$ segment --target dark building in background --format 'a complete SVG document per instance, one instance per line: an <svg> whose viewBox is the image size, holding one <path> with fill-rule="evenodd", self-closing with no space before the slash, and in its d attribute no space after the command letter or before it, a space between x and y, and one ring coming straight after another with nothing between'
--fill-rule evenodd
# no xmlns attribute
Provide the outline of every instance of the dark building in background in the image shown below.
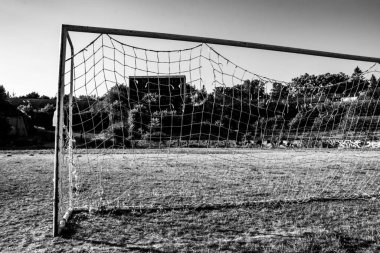
<svg viewBox="0 0 380 253"><path fill-rule="evenodd" d="M131 104L135 104L140 102L147 93L153 93L157 94L160 98L160 102L164 105L168 105L173 104L175 107L178 102L182 102L186 93L186 76L182 75L171 75L169 76L129 76L129 84L130 100Z"/></svg>

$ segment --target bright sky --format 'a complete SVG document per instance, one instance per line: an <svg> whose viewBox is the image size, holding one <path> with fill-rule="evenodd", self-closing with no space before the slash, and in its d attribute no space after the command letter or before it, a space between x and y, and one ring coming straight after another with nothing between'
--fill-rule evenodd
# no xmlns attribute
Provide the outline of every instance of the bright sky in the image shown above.
<svg viewBox="0 0 380 253"><path fill-rule="evenodd" d="M22 95L35 91L42 95L54 96L57 89L60 36L61 24L81 25L180 34L262 43L376 57L380 57L380 32L380 0L222 0L63 0L0 0L0 82L11 94ZM256 50L214 47L231 60L248 69L254 68L255 73L286 81L306 72L318 74L329 72L333 73L342 71L350 75L357 64L363 69L373 64L364 63L270 52L260 52ZM76 46L83 44L87 38L81 38ZM88 42L93 39L93 35L88 37Z"/></svg>

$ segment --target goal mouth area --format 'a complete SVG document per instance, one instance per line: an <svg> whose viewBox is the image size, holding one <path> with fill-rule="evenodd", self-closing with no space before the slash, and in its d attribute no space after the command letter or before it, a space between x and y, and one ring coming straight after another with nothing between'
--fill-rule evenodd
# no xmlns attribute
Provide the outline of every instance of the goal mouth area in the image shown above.
<svg viewBox="0 0 380 253"><path fill-rule="evenodd" d="M54 193L54 235L61 233L74 216L81 213L122 215L135 212L148 213L188 210L201 211L263 206L264 207L306 203L378 199L380 191L379 157L380 141L380 67L378 58L357 56L209 38L63 25L59 83L57 102ZM279 81L277 77L266 77L259 69L267 65L269 72L276 71L277 58L261 58L258 51L251 57L242 53L242 57L231 56L223 46L234 46L308 55L338 58L342 65L332 69L338 73L299 74L293 65L297 60L289 59L289 67L296 72L290 81ZM75 52L72 32L98 33L95 39ZM344 60L365 61L362 68L345 65ZM155 48L143 39L161 39L160 49ZM196 42L196 46L183 46L183 42ZM172 49L169 40L180 44ZM254 71L245 68L252 65ZM246 61L245 56L254 62Z"/></svg>

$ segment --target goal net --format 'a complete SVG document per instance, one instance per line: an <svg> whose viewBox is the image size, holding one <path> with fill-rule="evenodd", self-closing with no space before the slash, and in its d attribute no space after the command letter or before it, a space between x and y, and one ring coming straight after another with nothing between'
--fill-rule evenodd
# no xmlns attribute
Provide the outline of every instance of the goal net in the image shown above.
<svg viewBox="0 0 380 253"><path fill-rule="evenodd" d="M373 63L353 62L350 74L342 71L314 74L314 68L307 74L300 74L290 67L287 71L291 78L284 81L268 76L287 66L276 66L276 62L269 63L270 69L263 73L255 69L267 64L264 58L254 59L247 65L246 60L234 56L230 48L204 43L179 43L128 37L102 33L83 47L67 54L64 60L63 85L60 93L62 104L59 114L57 163L59 174L58 188L59 192L58 216L67 218L78 211L157 210L212 208L228 206L247 206L262 203L303 202L313 200L371 198L379 196L380 178L378 150L380 146L380 107L379 64ZM242 58L254 49L243 49ZM308 55L304 60L318 57ZM339 60L343 64L350 60Z"/></svg>

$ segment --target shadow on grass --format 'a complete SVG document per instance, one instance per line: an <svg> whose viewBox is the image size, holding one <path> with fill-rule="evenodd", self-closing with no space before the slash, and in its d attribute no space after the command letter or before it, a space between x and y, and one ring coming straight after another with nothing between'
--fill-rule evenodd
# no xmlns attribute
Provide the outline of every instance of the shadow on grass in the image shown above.
<svg viewBox="0 0 380 253"><path fill-rule="evenodd" d="M307 199L303 200L295 199L279 200L247 201L243 202L219 203L205 203L197 205L192 204L188 205L168 206L159 206L147 207L133 206L121 208L101 208L98 210L94 211L94 214L103 215L112 215L116 216L120 215L137 214L144 214L160 212L183 211L192 211L196 212L203 211L209 211L226 209L245 208L270 208L274 209L281 208L286 205L294 205L313 203L327 203L336 202L359 201L367 201L374 197L380 197L377 193L376 195L367 196L363 196L343 198L339 197L311 197ZM72 214L85 213L89 210L82 210L74 210ZM259 194L255 195L261 197L269 195L264 193L263 194Z"/></svg>
<svg viewBox="0 0 380 253"><path fill-rule="evenodd" d="M370 240L366 240L358 238L351 237L345 234L341 233L335 233L335 235L338 239L340 243L342 249L345 249L347 253L354 253L361 249L367 249L373 246L377 247L377 251L378 249L380 252L380 245L376 246L377 245L373 245L377 242Z"/></svg>
<svg viewBox="0 0 380 253"><path fill-rule="evenodd" d="M105 246L111 247L122 248L123 251L132 251L145 252L160 253L165 252L160 250L159 250L152 247L135 245L130 245L132 244L122 242L118 243L114 242L109 242L111 241L104 239L105 240L98 239L100 240L91 239L79 238L75 236L74 236L81 227L78 222L80 221L78 220L86 220L85 216L79 216L79 218L74 218L72 222L70 222L67 226L62 232L61 237L64 239L68 239L73 240L80 241L84 243L88 243L92 245Z"/></svg>
<svg viewBox="0 0 380 253"><path fill-rule="evenodd" d="M84 239L80 241L82 241L87 243L91 243L93 245L105 245L113 247L119 247L124 249L122 250L135 250L141 252L164 253L162 252L165 252L151 247L137 246L138 245L132 246L127 245L129 244L117 243L113 243L100 240L94 240Z"/></svg>
<svg viewBox="0 0 380 253"><path fill-rule="evenodd" d="M289 252L293 249L301 247L304 252L336 252L342 250L349 253L361 251L380 252L380 247L377 240L369 240L365 233L362 237L359 230L355 229L346 232L339 231L340 222L336 227L330 226L332 219L326 219L322 230L299 230L287 229L282 225L293 223L295 219L302 219L308 222L305 227L314 219L316 215L306 214L311 209L304 209L299 205L280 202L276 205L265 203L253 203L193 206L192 208L148 208L138 209L134 208L122 210L100 210L94 215L87 212L76 212L61 237L95 245L101 245L134 251L149 252L168 252L159 250L163 247L171 247L185 249L191 248L195 251L206 248L211 250L213 243L218 250L226 249L238 252L253 252L257 249L273 248L272 252L278 249L278 252ZM314 214L326 213L326 206L322 204L319 209L317 204L313 209ZM268 224L282 219L281 224L268 228ZM356 205L360 206L365 203L371 203L356 199ZM315 199L308 202L336 202L336 200L331 200L316 201ZM253 231L248 231L252 226L256 227ZM156 243L158 247L153 247L151 243ZM251 219L246 223L244 217ZM273 213L270 209L277 209ZM108 236L107 240L101 236ZM175 240L176 244L169 244ZM235 210L244 210L239 213ZM325 218L335 218L334 217L326 216ZM264 211L260 210L265 206Z"/></svg>

